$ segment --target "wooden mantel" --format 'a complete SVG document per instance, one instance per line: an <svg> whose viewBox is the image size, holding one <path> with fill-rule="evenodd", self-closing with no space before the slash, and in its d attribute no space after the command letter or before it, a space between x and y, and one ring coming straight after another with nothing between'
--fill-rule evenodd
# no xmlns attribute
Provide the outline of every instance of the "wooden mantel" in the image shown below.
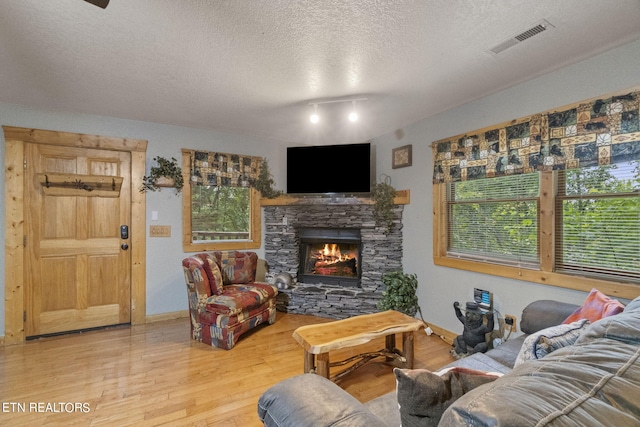
<svg viewBox="0 0 640 427"><path fill-rule="evenodd" d="M274 206L295 205L318 204L334 205L345 204L374 204L374 201L372 197L354 197L332 196L322 196L318 197L312 196L306 197L302 196L298 197L284 195L273 199L261 198L261 206ZM394 204L402 205L410 203L410 190L398 190L394 199Z"/></svg>

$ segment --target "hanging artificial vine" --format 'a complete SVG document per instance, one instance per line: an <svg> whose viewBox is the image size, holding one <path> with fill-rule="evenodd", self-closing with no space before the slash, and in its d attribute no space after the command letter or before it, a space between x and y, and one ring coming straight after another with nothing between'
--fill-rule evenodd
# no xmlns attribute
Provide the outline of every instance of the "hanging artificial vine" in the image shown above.
<svg viewBox="0 0 640 427"><path fill-rule="evenodd" d="M177 195L181 192L184 184L181 167L178 164L177 159L172 157L170 160L160 156L158 156L153 159L158 165L151 167L149 175L143 177L143 182L140 189L141 192L152 191L156 191L160 189L160 187L170 186L175 188ZM171 185L162 185L161 181L164 177L171 181Z"/></svg>
<svg viewBox="0 0 640 427"><path fill-rule="evenodd" d="M273 188L275 183L270 172L267 159L263 158L258 177L251 184L254 188L260 192L263 197L271 199L282 195L282 191L277 190Z"/></svg>
<svg viewBox="0 0 640 427"><path fill-rule="evenodd" d="M391 179L388 175L382 174L381 179L373 188L374 212L374 217L378 225L386 227L387 234L393 226L394 212L393 214L394 200L396 189L390 184Z"/></svg>

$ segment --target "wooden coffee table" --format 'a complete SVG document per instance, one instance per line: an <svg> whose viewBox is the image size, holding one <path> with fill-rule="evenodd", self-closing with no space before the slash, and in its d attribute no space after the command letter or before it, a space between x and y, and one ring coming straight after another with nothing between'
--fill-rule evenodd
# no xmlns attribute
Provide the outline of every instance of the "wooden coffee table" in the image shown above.
<svg viewBox="0 0 640 427"><path fill-rule="evenodd" d="M313 372L335 381L371 360L378 357L385 357L386 361L396 366L406 368L413 368L414 356L414 333L424 327L424 322L396 311L390 310L383 312L356 316L341 320L320 324L303 326L296 329L293 334L293 338L304 348L304 372L309 373ZM382 336L385 336L385 348L379 351L359 354L342 361L330 363L329 358L329 351L360 345ZM358 359L358 361L348 368L336 375L330 377L330 368L336 366L343 366ZM403 333L403 346L402 351L395 348L395 333Z"/></svg>

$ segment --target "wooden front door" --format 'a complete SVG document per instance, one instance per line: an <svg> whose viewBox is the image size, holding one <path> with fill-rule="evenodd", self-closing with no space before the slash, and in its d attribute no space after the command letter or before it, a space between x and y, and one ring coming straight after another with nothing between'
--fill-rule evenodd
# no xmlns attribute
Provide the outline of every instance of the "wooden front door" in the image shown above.
<svg viewBox="0 0 640 427"><path fill-rule="evenodd" d="M25 333L27 337L131 322L131 240L121 235L121 226L129 226L131 217L131 153L127 152L29 143L25 145L25 293ZM100 184L94 184L103 176L110 177L101 180L114 184L102 192ZM116 183L122 177L118 192Z"/></svg>

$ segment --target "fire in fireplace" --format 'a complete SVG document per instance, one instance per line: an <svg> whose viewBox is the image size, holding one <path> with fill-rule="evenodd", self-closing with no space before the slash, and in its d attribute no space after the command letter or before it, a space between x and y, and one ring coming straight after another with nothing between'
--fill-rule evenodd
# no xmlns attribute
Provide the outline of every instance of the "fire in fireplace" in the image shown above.
<svg viewBox="0 0 640 427"><path fill-rule="evenodd" d="M360 272L360 259L361 255L360 244L360 231L355 229L310 228L299 229L300 247L300 268L299 277L301 276L303 283L317 283L334 284L346 286L359 286Z"/></svg>
<svg viewBox="0 0 640 427"><path fill-rule="evenodd" d="M329 243L315 245L311 245L306 260L305 269L305 273L333 276L357 277L357 245L349 244Z"/></svg>

